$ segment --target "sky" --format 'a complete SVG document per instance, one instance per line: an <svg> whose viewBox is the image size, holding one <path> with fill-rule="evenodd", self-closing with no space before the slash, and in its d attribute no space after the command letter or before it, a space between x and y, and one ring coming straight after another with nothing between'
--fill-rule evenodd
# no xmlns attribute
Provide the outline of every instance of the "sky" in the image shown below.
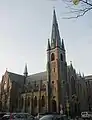
<svg viewBox="0 0 92 120"><path fill-rule="evenodd" d="M27 63L28 67L28 71L29 75L32 74L46 70L46 58L47 52L46 54L47 45L47 41L51 36L52 21L53 15L53 7L55 7L57 19L59 26L60 34L61 36L64 40L66 51L67 62L69 65L71 60L73 62L72 63L77 72L81 71L80 72L86 74L84 75L88 75L92 74L92 66L91 68L92 61L92 57L91 53L92 49L92 16L91 12L88 12L85 16L78 19L72 19L70 20L66 19L62 19L62 18L68 10L63 2L59 1L41 0L0 0L0 78L1 80L3 74L5 73L6 69L11 72L17 73L19 74L23 74L24 70L25 63Z"/></svg>

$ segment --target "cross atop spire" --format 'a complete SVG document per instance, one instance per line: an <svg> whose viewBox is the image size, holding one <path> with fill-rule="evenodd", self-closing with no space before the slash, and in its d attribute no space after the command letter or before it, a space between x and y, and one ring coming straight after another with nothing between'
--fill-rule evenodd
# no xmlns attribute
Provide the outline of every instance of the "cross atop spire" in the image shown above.
<svg viewBox="0 0 92 120"><path fill-rule="evenodd" d="M53 20L52 27L51 40L51 48L55 48L56 46L57 43L57 47L61 47L61 42L60 35L58 27L57 18L56 17L55 8L53 11Z"/></svg>
<svg viewBox="0 0 92 120"><path fill-rule="evenodd" d="M24 75L26 78L28 74L27 65L27 64L25 64Z"/></svg>

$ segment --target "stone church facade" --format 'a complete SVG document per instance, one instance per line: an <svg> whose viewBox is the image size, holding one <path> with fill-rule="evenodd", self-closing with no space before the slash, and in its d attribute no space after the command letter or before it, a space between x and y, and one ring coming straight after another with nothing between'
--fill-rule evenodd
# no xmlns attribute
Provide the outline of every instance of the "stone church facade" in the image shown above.
<svg viewBox="0 0 92 120"><path fill-rule="evenodd" d="M77 111L81 111L88 110L88 105L87 90L86 86L85 77L80 75L76 73L76 71L73 67L72 63L69 64L71 65L67 65L66 58L66 52L63 39L61 40L55 11L54 9L53 14L52 31L51 36L51 40L48 40L47 55L47 67L46 71L39 73L31 75L28 75L27 66L26 64L25 66L24 75L21 75L10 72L6 70L5 74L2 77L1 83L0 86L0 105L1 111L23 112L35 113L50 112L59 112L62 108L64 112L68 111L70 115L70 110L73 113Z"/></svg>

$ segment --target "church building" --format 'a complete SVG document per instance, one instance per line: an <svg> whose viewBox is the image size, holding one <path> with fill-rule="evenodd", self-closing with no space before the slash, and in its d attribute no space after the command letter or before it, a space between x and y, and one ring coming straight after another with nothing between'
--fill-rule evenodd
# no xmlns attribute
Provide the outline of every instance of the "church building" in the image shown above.
<svg viewBox="0 0 92 120"><path fill-rule="evenodd" d="M70 65L67 65L66 56L66 51L64 43L64 41L60 36L60 34L57 20L55 10L53 10L53 15L52 28L51 37L48 41L47 50L47 66L46 71L45 71L31 75L28 74L27 65L25 65L24 75L21 75L10 72L6 70L5 74L2 77L1 83L0 86L0 102L1 110L3 111L22 112L28 112L33 114L45 112L58 112L58 113L62 110L64 111L63 112L71 114L72 113L76 113L79 111L83 111L88 109L88 103L86 85L85 81L85 77L80 75L76 73L76 71L73 66L71 62Z"/></svg>

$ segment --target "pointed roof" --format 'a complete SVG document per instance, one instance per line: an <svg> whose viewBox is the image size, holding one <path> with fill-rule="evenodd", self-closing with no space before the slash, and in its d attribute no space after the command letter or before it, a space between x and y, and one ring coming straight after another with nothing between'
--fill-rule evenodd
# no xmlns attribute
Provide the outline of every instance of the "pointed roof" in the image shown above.
<svg viewBox="0 0 92 120"><path fill-rule="evenodd" d="M49 39L48 38L48 43L47 50L51 50L49 49L51 48Z"/></svg>
<svg viewBox="0 0 92 120"><path fill-rule="evenodd" d="M43 71L45 72L36 73L28 76L26 79L28 82L37 81L38 81L42 80L47 81L47 71Z"/></svg>
<svg viewBox="0 0 92 120"><path fill-rule="evenodd" d="M24 76L19 74L14 73L7 71L6 71L2 78L3 81L3 79L5 74L8 74L9 78L10 81L16 83L20 88L23 87L24 81Z"/></svg>
<svg viewBox="0 0 92 120"><path fill-rule="evenodd" d="M72 61L70 61L70 67L73 69Z"/></svg>
<svg viewBox="0 0 92 120"><path fill-rule="evenodd" d="M28 76L26 75L28 75L27 64L25 64L24 75Z"/></svg>
<svg viewBox="0 0 92 120"><path fill-rule="evenodd" d="M84 77L84 73L82 73L82 77Z"/></svg>
<svg viewBox="0 0 92 120"><path fill-rule="evenodd" d="M81 73L79 69L79 76L81 76Z"/></svg>
<svg viewBox="0 0 92 120"><path fill-rule="evenodd" d="M64 41L62 38L62 49L65 50Z"/></svg>
<svg viewBox="0 0 92 120"><path fill-rule="evenodd" d="M56 17L55 8L53 11L53 20L52 27L51 40L51 48L52 48L56 47L56 43L58 47L61 47L61 42L60 35L58 27L57 18Z"/></svg>
<svg viewBox="0 0 92 120"><path fill-rule="evenodd" d="M14 73L7 71L9 75L10 79L11 80L19 83L23 83L24 81L24 76L19 74Z"/></svg>

